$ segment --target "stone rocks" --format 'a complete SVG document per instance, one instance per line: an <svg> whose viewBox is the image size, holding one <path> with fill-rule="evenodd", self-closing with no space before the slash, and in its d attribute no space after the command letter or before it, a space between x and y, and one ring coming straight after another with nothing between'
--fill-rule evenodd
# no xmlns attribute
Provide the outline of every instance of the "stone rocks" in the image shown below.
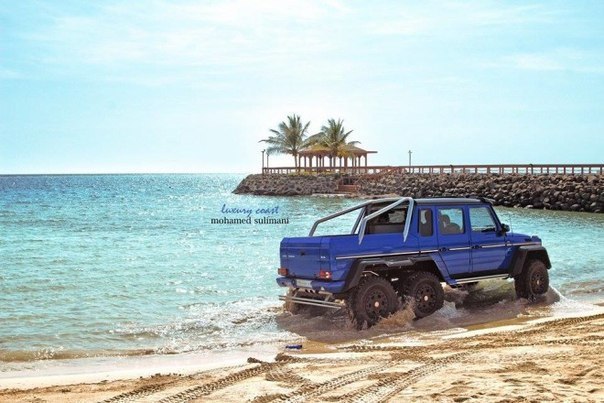
<svg viewBox="0 0 604 403"><path fill-rule="evenodd" d="M354 178L359 186L359 196L379 196L389 194L417 197L450 197L483 196L494 200L496 205L527 208L592 212L599 213L604 212L604 175L559 175L483 174L406 174L402 172L390 172L382 175L365 175ZM287 196L336 193L341 176L336 174L313 175L307 174L275 174L265 175L257 174L246 177L233 192L263 195L287 195Z"/></svg>
<svg viewBox="0 0 604 403"><path fill-rule="evenodd" d="M233 192L237 194L274 195L292 196L318 194L329 194L336 193L340 176L335 174L327 175L291 174L271 174L267 175L257 174L246 176Z"/></svg>
<svg viewBox="0 0 604 403"><path fill-rule="evenodd" d="M378 195L384 193L392 193L415 197L439 197L482 196L495 200L495 204L511 207L593 212L604 212L604 175L559 175L485 174L407 174L400 172L392 172L384 175L366 176L359 179L360 193L367 195Z"/></svg>

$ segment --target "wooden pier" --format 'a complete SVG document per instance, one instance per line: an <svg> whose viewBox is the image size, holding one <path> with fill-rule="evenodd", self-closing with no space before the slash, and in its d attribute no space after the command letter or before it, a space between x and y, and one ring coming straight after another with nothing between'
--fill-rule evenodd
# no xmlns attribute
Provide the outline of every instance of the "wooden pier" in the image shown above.
<svg viewBox="0 0 604 403"><path fill-rule="evenodd" d="M297 174L312 173L316 174L329 173L351 174L355 175L374 174L384 174L392 172L415 174L529 174L537 175L546 174L571 174L575 175L596 174L604 174L604 164L499 164L497 165L423 165L401 166L380 166L328 167L324 166L318 167L265 167L262 171L263 174Z"/></svg>

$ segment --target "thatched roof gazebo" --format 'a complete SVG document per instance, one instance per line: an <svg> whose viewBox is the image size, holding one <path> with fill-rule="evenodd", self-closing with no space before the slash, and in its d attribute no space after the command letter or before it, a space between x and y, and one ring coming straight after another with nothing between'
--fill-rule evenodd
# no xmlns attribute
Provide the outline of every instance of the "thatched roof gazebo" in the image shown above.
<svg viewBox="0 0 604 403"><path fill-rule="evenodd" d="M329 161L328 167L336 168L335 167L346 168L349 166L354 167L358 167L362 166L362 160L364 156L364 166L368 166L367 159L367 155L377 153L377 151L371 151L363 149L354 145L346 145L338 152L337 156L333 157L329 148L319 145L315 145L303 150L299 151L298 156L298 167L303 168L310 168L315 167L319 168L326 167L325 162L325 157L327 157Z"/></svg>

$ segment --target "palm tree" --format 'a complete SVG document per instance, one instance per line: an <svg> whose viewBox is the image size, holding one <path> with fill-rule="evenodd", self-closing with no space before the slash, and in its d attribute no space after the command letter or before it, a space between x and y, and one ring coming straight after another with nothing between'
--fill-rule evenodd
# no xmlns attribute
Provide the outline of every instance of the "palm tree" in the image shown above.
<svg viewBox="0 0 604 403"><path fill-rule="evenodd" d="M270 129L270 132L274 134L266 139L260 140L260 142L266 142L269 146L267 149L267 154L269 155L274 153L289 154L293 156L295 161L295 167L298 168L298 158L297 158L299 151L309 145L308 140L306 137L310 121L303 125L299 115L293 114L295 115L287 116L287 123L283 120L278 126L278 130Z"/></svg>
<svg viewBox="0 0 604 403"><path fill-rule="evenodd" d="M327 148L329 151L330 166L333 167L334 162L337 157L347 157L348 153L345 146L350 146L360 143L357 141L348 142L347 139L353 130L346 132L342 119L328 119L327 125L323 125L320 132L312 136L307 141L312 144Z"/></svg>

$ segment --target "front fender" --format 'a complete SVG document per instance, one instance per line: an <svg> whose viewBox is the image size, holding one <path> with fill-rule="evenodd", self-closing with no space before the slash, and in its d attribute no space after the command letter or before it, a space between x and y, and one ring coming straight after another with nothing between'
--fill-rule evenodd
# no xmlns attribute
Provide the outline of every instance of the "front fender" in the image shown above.
<svg viewBox="0 0 604 403"><path fill-rule="evenodd" d="M510 269L510 277L514 277L520 274L523 268L526 261L533 258L537 258L543 261L547 268L547 269L551 269L551 263L547 251L544 246L538 245L533 245L529 246L520 246L516 251L513 258Z"/></svg>

